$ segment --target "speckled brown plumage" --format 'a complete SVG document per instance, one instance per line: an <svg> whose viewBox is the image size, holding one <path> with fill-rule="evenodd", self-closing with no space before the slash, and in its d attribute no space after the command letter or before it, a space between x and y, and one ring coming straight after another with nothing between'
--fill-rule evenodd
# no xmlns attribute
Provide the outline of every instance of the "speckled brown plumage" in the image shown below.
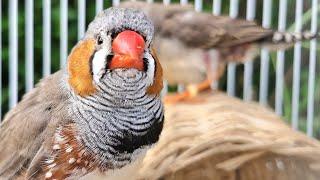
<svg viewBox="0 0 320 180"><path fill-rule="evenodd" d="M27 171L26 175L31 175L39 169L36 163L40 162L40 157L44 154L48 154L52 148L51 143L46 137L53 137L58 124L64 121L69 123L66 106L67 104L68 93L61 88L60 89L61 80L64 75L62 71L60 71L42 80L30 93L29 93L24 96L22 100L14 109L7 113L3 121L0 126L0 142L1 146L0 151L0 177L7 179L13 178L14 179L25 171Z"/></svg>
<svg viewBox="0 0 320 180"><path fill-rule="evenodd" d="M42 162L41 169L37 173L33 175L33 178L44 179L65 179L71 176L74 178L83 176L92 171L98 167L98 163L94 160L94 156L89 153L82 144L78 135L77 136L78 132L75 124L69 124L58 127L52 139L52 150L50 154L46 156L42 157Z"/></svg>

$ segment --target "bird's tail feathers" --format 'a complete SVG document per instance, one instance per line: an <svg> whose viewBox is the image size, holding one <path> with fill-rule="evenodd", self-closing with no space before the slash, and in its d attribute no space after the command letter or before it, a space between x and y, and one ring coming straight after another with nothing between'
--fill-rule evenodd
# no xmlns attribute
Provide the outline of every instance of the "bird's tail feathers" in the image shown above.
<svg viewBox="0 0 320 180"><path fill-rule="evenodd" d="M249 43L240 45L227 48L221 48L218 50L219 54L219 59L222 61L226 62L230 62L245 63L243 62L252 60L259 55L260 51L261 48L265 48L269 50L269 51L284 50L289 48L293 46L294 43L298 42L305 41L320 37L320 33L319 32L315 33L312 33L308 31L300 32L302 33L287 32L283 32L275 31L267 40L265 39L260 42L253 43Z"/></svg>
<svg viewBox="0 0 320 180"><path fill-rule="evenodd" d="M265 48L271 51L281 50L285 50L293 46L295 43L300 42L311 40L320 37L320 32L316 32L316 33L308 31L298 32L285 32L275 31L268 39L267 41L265 40L259 43L260 48Z"/></svg>
<svg viewBox="0 0 320 180"><path fill-rule="evenodd" d="M273 33L272 40L273 43L293 43L306 40L310 40L316 38L317 38L320 36L320 32L318 32L314 33L309 31L299 32L283 32L277 31Z"/></svg>

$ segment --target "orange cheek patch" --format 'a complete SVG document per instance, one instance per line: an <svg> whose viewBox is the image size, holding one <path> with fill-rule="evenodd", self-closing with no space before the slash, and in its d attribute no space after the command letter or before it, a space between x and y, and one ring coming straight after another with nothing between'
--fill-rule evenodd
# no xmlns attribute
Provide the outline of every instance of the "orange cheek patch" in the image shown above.
<svg viewBox="0 0 320 180"><path fill-rule="evenodd" d="M68 58L69 83L76 93L81 96L87 96L93 94L96 90L93 84L93 79L92 75L90 71L90 59L94 52L95 48L95 42L92 38L88 40L80 41L72 50Z"/></svg>
<svg viewBox="0 0 320 180"><path fill-rule="evenodd" d="M163 87L163 72L161 64L160 64L159 60L156 55L154 50L153 49L152 54L155 60L156 68L155 72L154 81L152 85L148 87L147 92L147 94L154 95L160 95L160 93Z"/></svg>

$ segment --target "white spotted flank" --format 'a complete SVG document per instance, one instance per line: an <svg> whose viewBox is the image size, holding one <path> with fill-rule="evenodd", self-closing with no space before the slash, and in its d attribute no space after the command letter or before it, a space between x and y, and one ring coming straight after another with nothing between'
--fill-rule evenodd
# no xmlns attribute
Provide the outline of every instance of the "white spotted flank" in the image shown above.
<svg viewBox="0 0 320 180"><path fill-rule="evenodd" d="M68 153L72 152L73 148L70 146L66 148L66 152Z"/></svg>
<svg viewBox="0 0 320 180"><path fill-rule="evenodd" d="M53 150L59 150L61 148L59 144L55 144L53 147Z"/></svg>
<svg viewBox="0 0 320 180"><path fill-rule="evenodd" d="M68 164L72 164L77 160L75 158L70 158L68 162L70 163Z"/></svg>
<svg viewBox="0 0 320 180"><path fill-rule="evenodd" d="M51 178L52 177L52 173L53 172L49 171L45 174L45 178Z"/></svg>

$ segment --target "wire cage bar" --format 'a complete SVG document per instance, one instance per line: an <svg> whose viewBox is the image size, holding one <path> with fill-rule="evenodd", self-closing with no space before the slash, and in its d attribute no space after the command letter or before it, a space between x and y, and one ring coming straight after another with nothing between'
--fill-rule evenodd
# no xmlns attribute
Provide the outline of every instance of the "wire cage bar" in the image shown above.
<svg viewBox="0 0 320 180"><path fill-rule="evenodd" d="M235 82L236 68L236 64L234 63L229 63L227 67L227 91L228 95L234 96L235 94ZM232 18L236 18L238 16L239 6L239 0L230 0L230 5L229 16Z"/></svg>
<svg viewBox="0 0 320 180"><path fill-rule="evenodd" d="M44 0L43 3L43 75L44 77L50 75L51 71L51 0Z"/></svg>
<svg viewBox="0 0 320 180"><path fill-rule="evenodd" d="M33 63L34 55L33 50L34 46L34 42L33 23L34 25L33 16L34 16L33 11L33 0L26 0L25 13L25 17L26 19L25 24L26 22L25 33L29 35L25 37L25 44L26 50L25 54L26 60L26 82L25 84L26 88L26 92L30 91L33 87L34 81L34 61Z"/></svg>
<svg viewBox="0 0 320 180"><path fill-rule="evenodd" d="M78 0L78 39L80 40L84 35L86 26L85 25L85 19L86 9L85 11L86 1L84 0Z"/></svg>
<svg viewBox="0 0 320 180"><path fill-rule="evenodd" d="M227 94L231 96L242 96L245 101L258 100L261 105L274 107L276 114L282 116L287 114L287 119L291 121L292 128L299 129L300 119L302 113L299 108L301 104L302 98L307 102L307 112L304 111L306 124L305 130L308 136L313 136L318 132L314 132L315 127L320 119L316 119L317 108L315 98L318 79L317 73L319 60L317 54L318 49L317 44L317 40L312 40L308 46L308 57L303 56L303 43L295 43L293 51L293 57L290 62L287 60L290 54L285 50L278 50L275 54L274 67L272 66L273 60L272 54L267 48L262 48L260 55L260 66L257 67L253 61L248 61L244 63L242 94L238 92L238 65L234 63L229 63L227 67L225 87ZM18 0L10 0L8 3L8 42L4 45L3 32L0 33L0 102L1 100L0 116L4 114L4 102L6 107L11 108L15 106L19 99L18 93L22 86L26 93L33 88L37 80L35 74L40 72L43 76L47 76L51 74L52 64L51 42L53 41L51 32L53 28L51 15L54 13L52 7L54 3L50 0L42 0L42 27L42 51L43 55L41 59L42 69L34 69L37 62L34 54L35 50L35 17L35 0L25 0L24 15L24 33L29 35L24 37L24 50L25 73L23 81L18 78L18 68L22 62L18 61L18 56L21 49L18 48L18 26L18 5L21 5ZM289 5L292 1L284 0L279 1L265 0L261 1L253 0L242 1L236 0L225 1L219 0L213 0L209 2L212 9L209 13L216 15L226 14L226 9L224 5L228 2L229 6L228 14L232 18L236 18L245 14L246 20L252 21L256 21L262 11L262 26L266 28L272 28L282 32L287 30L287 23L292 21L288 15L289 13L294 14L294 22L295 20L294 32L301 32L304 26L303 21L304 6L306 2L302 0L294 0L295 12L289 12ZM59 59L59 64L60 68L65 67L68 53L72 44L68 43L72 36L68 32L74 27L68 27L70 11L72 5L68 4L69 0L60 0L59 3ZM90 15L87 6L88 1L84 0L77 0L76 7L77 40L83 38L87 26L86 21L86 17ZM319 0L311 0L308 5L310 6L311 25L310 29L312 33L318 32L318 26L319 21L318 14L320 10ZM176 1L166 0L162 0L162 4L178 3L182 5L193 3L195 11L201 12L207 10L208 1L198 0L191 1L185 0ZM307 87L307 97L302 97L301 98L302 61L308 62ZM106 4L116 6L120 5L120 0L105 1L103 0L96 0L89 3L94 3L94 14L103 10ZM293 64L293 69L292 86L287 87L285 77L286 65ZM292 94L289 100L291 111L289 117L285 107L285 91L292 88ZM0 19L4 19L3 1L0 0ZM162 95L167 94L169 90L165 80ZM8 63L8 80L1 78L6 77L4 63ZM275 23L278 27L272 27L272 20L275 13L278 15ZM270 88L274 88L274 101L270 101ZM259 88L253 87L256 80L255 76L259 76L258 83ZM275 74L275 82L270 81L270 77L273 73L273 67ZM8 49L8 58L4 58L4 49ZM178 84L178 91L183 91L185 87ZM275 4L279 7L278 13L272 8ZM239 7L245 7L245 12L239 15L243 10ZM154 0L145 0L149 3L154 3ZM0 22L0 28L3 28L2 20ZM8 87L5 93L4 87ZM262 10L257 8L261 8L262 2ZM213 87L217 87L216 83Z"/></svg>
<svg viewBox="0 0 320 180"><path fill-rule="evenodd" d="M301 42L299 42L295 44L294 49L294 60L293 73L293 77L292 104L292 117L291 121L292 126L294 129L298 129L299 107L300 85L300 81L301 51ZM296 22L295 28L295 32L301 32L302 28L302 22L303 4L303 0L298 0L296 1L296 5L295 14L296 14L295 19L295 24Z"/></svg>
<svg viewBox="0 0 320 180"><path fill-rule="evenodd" d="M11 0L13 1L9 1L9 59L10 63L9 68L9 107L11 108L15 106L18 100L18 30L17 23L18 16L17 18L18 10L18 1L16 0Z"/></svg>
<svg viewBox="0 0 320 180"><path fill-rule="evenodd" d="M252 83L253 65L253 61L249 61L251 60L247 61L246 61L244 65L244 76L243 95L243 99L246 101L251 101L252 99ZM256 0L248 0L247 3L246 15L246 19L250 21L253 21L255 17L256 5Z"/></svg>
<svg viewBox="0 0 320 180"><path fill-rule="evenodd" d="M96 0L96 14L103 10L103 0Z"/></svg>
<svg viewBox="0 0 320 180"><path fill-rule="evenodd" d="M309 67L308 88L308 95L307 116L307 135L311 137L312 135L313 137L313 130L314 110L314 106L315 100L314 102L315 86L316 66L316 61L317 55L316 50L317 46L317 42L314 38L314 40L311 40L310 44ZM313 0L312 3L312 11L311 28L311 32L316 34L317 30L317 22L318 20L317 7L320 7L318 3L318 0Z"/></svg>
<svg viewBox="0 0 320 180"><path fill-rule="evenodd" d="M221 13L221 0L213 0L213 14L216 15L220 15Z"/></svg>
<svg viewBox="0 0 320 180"><path fill-rule="evenodd" d="M202 11L203 5L203 1L201 0L195 0L195 11L200 12Z"/></svg>
<svg viewBox="0 0 320 180"><path fill-rule="evenodd" d="M68 48L68 33L64 33L67 32L68 32L68 1L61 0L60 5L60 68L62 68L65 66L67 58Z"/></svg>
<svg viewBox="0 0 320 180"><path fill-rule="evenodd" d="M275 102L275 112L279 115L281 116L283 113L283 99L284 79L284 69L285 51L283 50L279 50L277 53L276 72L276 82L275 89L276 87ZM286 27L286 23L287 15L286 17L287 11L287 0L283 0L279 2L279 14L278 27L278 31L283 32L284 32Z"/></svg>
<svg viewBox="0 0 320 180"><path fill-rule="evenodd" d="M180 0L180 4L183 5L184 5L188 4L188 0Z"/></svg>
<svg viewBox="0 0 320 180"><path fill-rule="evenodd" d="M265 105L267 104L268 88L269 83L268 79L269 75L269 50L265 48L262 48L261 53L261 58L260 83L259 100L260 104ZM263 3L263 11L262 26L266 28L270 28L271 22L271 18L272 8L268 8L271 7L272 7L272 1L268 0L264 0Z"/></svg>

